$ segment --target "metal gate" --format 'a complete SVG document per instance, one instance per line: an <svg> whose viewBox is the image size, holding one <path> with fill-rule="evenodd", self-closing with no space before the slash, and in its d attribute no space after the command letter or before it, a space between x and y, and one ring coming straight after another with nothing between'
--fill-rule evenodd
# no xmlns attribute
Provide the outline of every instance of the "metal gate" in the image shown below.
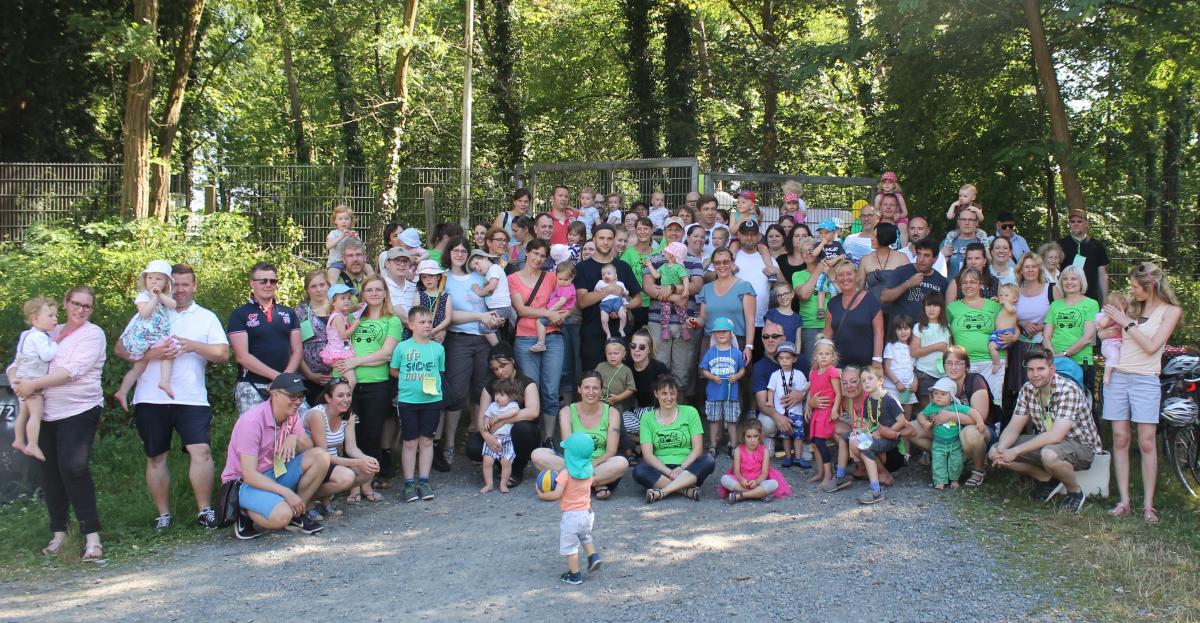
<svg viewBox="0 0 1200 623"><path fill-rule="evenodd" d="M814 223L826 218L838 218L843 226L850 226L858 217L858 201L873 202L876 191L876 179L864 177L810 176L715 171L704 173L704 186L706 194L715 194L722 191L731 195L741 190L755 191L758 205L763 209L763 220L772 224L778 217L778 209L783 203L783 184L797 181L803 188L802 196L807 208L807 222Z"/></svg>
<svg viewBox="0 0 1200 623"><path fill-rule="evenodd" d="M654 191L663 191L668 206L683 205L688 192L699 190L699 161L694 158L666 158L594 162L534 163L518 170L517 180L532 192L539 211L548 208L545 202L553 185L564 185L576 192L587 186L604 195L615 193L628 197L639 197L647 200Z"/></svg>

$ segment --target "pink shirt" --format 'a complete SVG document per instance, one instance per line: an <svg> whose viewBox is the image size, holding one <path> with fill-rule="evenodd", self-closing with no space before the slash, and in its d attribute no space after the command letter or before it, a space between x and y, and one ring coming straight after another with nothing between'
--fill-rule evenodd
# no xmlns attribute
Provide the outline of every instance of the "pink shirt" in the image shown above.
<svg viewBox="0 0 1200 623"><path fill-rule="evenodd" d="M54 387L44 389L45 407L43 421L57 421L77 415L98 406L103 406L103 392L101 386L101 374L106 358L106 340L103 330L95 324L86 322L61 340L57 353L50 363L50 374L59 369L66 370L70 376L70 382ZM49 334L55 341L63 332L64 325L58 325Z"/></svg>
<svg viewBox="0 0 1200 623"><path fill-rule="evenodd" d="M227 461L221 477L222 482L228 482L242 476L241 459L242 454L257 454L257 471L264 472L272 467L277 439L280 445L288 434L300 436L304 433L298 412L290 416L281 427L277 427L271 408L271 401L267 400L241 414L233 427L228 448Z"/></svg>
<svg viewBox="0 0 1200 623"><path fill-rule="evenodd" d="M532 286L526 285L521 277L522 270L508 276L508 281L510 293L520 298L522 302L529 300L528 309L547 309L549 300L557 285L556 273L552 272L545 273L545 276L535 296L530 300L529 294L533 290ZM516 337L536 337L537 333L536 326L539 318L522 316L518 320L516 327ZM560 332L560 328L554 325L546 326L547 334Z"/></svg>

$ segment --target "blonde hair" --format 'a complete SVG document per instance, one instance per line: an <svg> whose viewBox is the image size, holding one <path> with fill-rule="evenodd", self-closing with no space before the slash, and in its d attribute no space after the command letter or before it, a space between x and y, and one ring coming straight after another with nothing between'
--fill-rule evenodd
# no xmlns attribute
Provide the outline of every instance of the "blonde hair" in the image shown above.
<svg viewBox="0 0 1200 623"><path fill-rule="evenodd" d="M1152 290L1154 296L1170 305L1177 307L1181 306L1161 267L1150 262L1141 262L1130 272L1130 279L1143 288ZM1134 298L1129 304L1129 308L1134 317L1140 317L1144 308L1145 303Z"/></svg>
<svg viewBox="0 0 1200 623"><path fill-rule="evenodd" d="M978 197L978 191L975 185L969 183L965 183L960 188L960 192L964 190L969 190L974 193Z"/></svg>
<svg viewBox="0 0 1200 623"><path fill-rule="evenodd" d="M1129 308L1130 300L1123 292L1113 290L1108 293L1105 303L1108 304L1113 305L1123 310L1127 310Z"/></svg>
<svg viewBox="0 0 1200 623"><path fill-rule="evenodd" d="M1033 262L1038 268L1036 279L1038 283L1045 283L1044 276L1045 265L1040 255L1031 251L1025 253L1018 262L1015 270L1018 284L1023 285L1027 282L1024 277L1023 268L1024 264L1028 262Z"/></svg>
<svg viewBox="0 0 1200 623"><path fill-rule="evenodd" d="M1082 268L1074 265L1069 265L1061 270L1058 280L1058 287L1063 288L1063 280L1069 275L1074 275L1080 282L1081 294L1085 296L1088 288L1088 283L1087 278Z"/></svg>
<svg viewBox="0 0 1200 623"><path fill-rule="evenodd" d="M58 308L58 303L49 297L39 296L27 300L23 305L23 314L27 324L32 324L32 319L44 309L48 307Z"/></svg>
<svg viewBox="0 0 1200 623"><path fill-rule="evenodd" d="M784 195L792 192L798 196L803 196L803 186L798 180L787 180L781 185L781 189Z"/></svg>
<svg viewBox="0 0 1200 623"><path fill-rule="evenodd" d="M839 359L839 356L833 341L827 338L821 337L814 342L813 349L814 360L819 351L823 348L828 348L833 356L833 366L836 367Z"/></svg>
<svg viewBox="0 0 1200 623"><path fill-rule="evenodd" d="M1015 285L1011 283L1004 283L997 288L997 292L1009 292L1013 295L1019 298L1020 294L1019 288Z"/></svg>
<svg viewBox="0 0 1200 623"><path fill-rule="evenodd" d="M335 221L338 215L344 213L350 215L352 222L354 216L353 212L351 208L343 204L339 204L333 208L331 216L331 221Z"/></svg>

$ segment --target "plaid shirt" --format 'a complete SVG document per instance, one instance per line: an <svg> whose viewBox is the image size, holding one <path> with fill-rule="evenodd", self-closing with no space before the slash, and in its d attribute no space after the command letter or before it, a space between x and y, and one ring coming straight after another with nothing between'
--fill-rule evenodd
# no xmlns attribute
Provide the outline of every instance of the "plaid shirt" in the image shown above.
<svg viewBox="0 0 1200 623"><path fill-rule="evenodd" d="M1081 388L1072 381L1060 375L1055 374L1047 407L1041 401L1040 391L1030 382L1025 383L1019 393L1013 414L1013 419L1023 416L1031 418L1036 434L1046 433L1052 426L1053 420L1064 419L1072 421L1072 429L1067 433L1067 438L1073 438L1095 449L1102 448L1102 443L1091 414L1086 395Z"/></svg>

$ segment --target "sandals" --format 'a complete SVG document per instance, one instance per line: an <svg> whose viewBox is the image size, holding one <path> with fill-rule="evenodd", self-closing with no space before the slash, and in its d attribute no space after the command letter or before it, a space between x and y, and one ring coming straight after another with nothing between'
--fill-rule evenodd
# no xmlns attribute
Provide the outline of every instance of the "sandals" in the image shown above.
<svg viewBox="0 0 1200 623"><path fill-rule="evenodd" d="M357 491L356 492L349 494L346 499L346 503L349 505L356 505L360 503L362 499L362 494Z"/></svg>
<svg viewBox="0 0 1200 623"><path fill-rule="evenodd" d="M730 492L727 499L730 506L739 502L743 499L743 494L740 492Z"/></svg>
<svg viewBox="0 0 1200 623"><path fill-rule="evenodd" d="M368 501L374 503L380 502L384 499L382 495L375 491L368 493L363 493L362 497Z"/></svg>
<svg viewBox="0 0 1200 623"><path fill-rule="evenodd" d="M977 469L972 469L970 477L964 483L966 487L976 488L982 485L986 476L986 471Z"/></svg>
<svg viewBox="0 0 1200 623"><path fill-rule="evenodd" d="M611 489L605 485L601 485L596 488L595 492L595 496L597 500L606 500L610 498L612 494Z"/></svg>
<svg viewBox="0 0 1200 623"><path fill-rule="evenodd" d="M84 550L81 560L84 562L93 562L97 563L104 562L103 551L101 544L95 544L93 545L87 545Z"/></svg>
<svg viewBox="0 0 1200 623"><path fill-rule="evenodd" d="M1129 516L1132 512L1131 507L1128 502L1120 502L1109 511L1108 514L1113 517Z"/></svg>
<svg viewBox="0 0 1200 623"><path fill-rule="evenodd" d="M696 502L700 501L700 488L696 486L692 486L685 489L682 493L684 496Z"/></svg>
<svg viewBox="0 0 1200 623"><path fill-rule="evenodd" d="M662 500L664 496L662 490L656 488L646 489L645 498L646 504L657 502Z"/></svg>
<svg viewBox="0 0 1200 623"><path fill-rule="evenodd" d="M59 555L61 552L62 546L65 539L52 539L44 549L40 550L43 556L51 557Z"/></svg>
<svg viewBox="0 0 1200 623"><path fill-rule="evenodd" d="M1160 521L1157 510L1152 507L1145 507L1143 517L1144 522L1149 525L1157 525Z"/></svg>
<svg viewBox="0 0 1200 623"><path fill-rule="evenodd" d="M388 490L393 487L393 483L388 480L382 480L378 479L373 481L372 486L373 489L384 490Z"/></svg>

